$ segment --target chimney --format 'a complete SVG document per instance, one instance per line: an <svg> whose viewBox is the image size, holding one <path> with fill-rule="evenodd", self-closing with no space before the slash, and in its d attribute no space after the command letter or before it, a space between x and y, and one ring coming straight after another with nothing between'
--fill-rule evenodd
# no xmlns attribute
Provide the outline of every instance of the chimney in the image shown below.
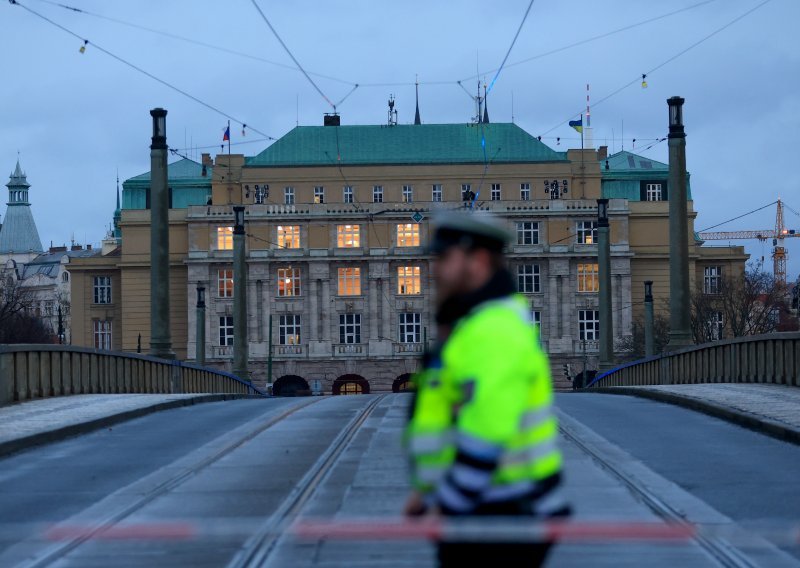
<svg viewBox="0 0 800 568"><path fill-rule="evenodd" d="M86 250L88 251L92 250L92 246L91 244L87 244L86 246Z"/></svg>
<svg viewBox="0 0 800 568"><path fill-rule="evenodd" d="M598 161L602 161L606 159L608 156L608 146L600 146L597 153L598 155Z"/></svg>
<svg viewBox="0 0 800 568"><path fill-rule="evenodd" d="M67 247L65 246L51 246L49 251L50 253L65 252L67 251Z"/></svg>
<svg viewBox="0 0 800 568"><path fill-rule="evenodd" d="M205 166L213 166L213 161L210 156L210 153L202 153L201 156L201 164Z"/></svg>
<svg viewBox="0 0 800 568"><path fill-rule="evenodd" d="M326 113L324 116L324 126L340 126L340 115L333 113Z"/></svg>
<svg viewBox="0 0 800 568"><path fill-rule="evenodd" d="M78 244L72 244L70 250L73 251L78 251L83 250L82 245Z"/></svg>

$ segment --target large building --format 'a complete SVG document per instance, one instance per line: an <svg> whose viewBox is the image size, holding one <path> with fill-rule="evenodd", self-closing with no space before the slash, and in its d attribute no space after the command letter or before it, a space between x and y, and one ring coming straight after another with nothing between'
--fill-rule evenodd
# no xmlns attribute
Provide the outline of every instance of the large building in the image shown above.
<svg viewBox="0 0 800 568"><path fill-rule="evenodd" d="M541 331L541 340L560 376L562 362L596 369L599 331L596 223L598 197L610 197L614 332L618 345L624 345L634 319L641 315L642 280L653 279L658 296L668 296L668 194L666 165L625 152L607 157L605 148L556 152L514 124L471 124L296 127L257 156L230 155L204 156L201 164L184 159L169 165L171 334L177 357L196 358L196 288L206 288L205 350L207 363L231 369L233 334L232 204L246 204L247 299L250 370L256 383L274 381L276 390L309 387L331 392L401 389L416 367L425 343L436 340L434 290L426 247L429 237L428 218L437 210L478 208L498 214L516 238L508 250L510 267ZM123 183L120 250L77 262L72 268L74 342L99 346L98 337L116 349L149 348L150 240L149 179L149 172ZM707 265L742 265L746 257L740 247L704 250L697 244L691 257L693 272ZM108 296L96 292L109 283ZM690 231L695 216L690 207Z"/></svg>

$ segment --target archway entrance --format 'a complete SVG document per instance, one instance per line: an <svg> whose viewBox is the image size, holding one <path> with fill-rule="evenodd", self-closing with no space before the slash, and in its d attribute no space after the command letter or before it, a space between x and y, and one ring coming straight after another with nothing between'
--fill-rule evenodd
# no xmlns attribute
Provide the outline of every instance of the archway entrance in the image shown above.
<svg viewBox="0 0 800 568"><path fill-rule="evenodd" d="M273 396L308 396L311 394L311 390L306 380L299 376L295 375L286 375L279 378L273 385Z"/></svg>
<svg viewBox="0 0 800 568"><path fill-rule="evenodd" d="M412 375L410 373L406 373L399 376L393 381L392 388L392 392L397 393L403 392L407 392L415 390L415 386L411 379L412 379Z"/></svg>
<svg viewBox="0 0 800 568"><path fill-rule="evenodd" d="M345 395L366 394L370 394L370 386L367 380L359 375L352 374L348 374L340 377L335 380L332 387L332 391L333 395Z"/></svg>

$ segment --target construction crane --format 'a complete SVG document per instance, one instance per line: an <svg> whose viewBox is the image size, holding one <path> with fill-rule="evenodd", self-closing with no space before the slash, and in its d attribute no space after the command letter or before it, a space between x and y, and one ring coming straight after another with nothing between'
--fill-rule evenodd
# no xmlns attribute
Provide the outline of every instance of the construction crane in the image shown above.
<svg viewBox="0 0 800 568"><path fill-rule="evenodd" d="M786 286L786 263L788 254L784 244L784 239L800 237L800 232L785 227L783 211L784 205L778 198L775 227L771 230L734 231L730 232L699 232L699 237L702 241L711 240L730 240L753 239L764 241L772 239L773 248L772 253L774 278L776 283L782 286Z"/></svg>

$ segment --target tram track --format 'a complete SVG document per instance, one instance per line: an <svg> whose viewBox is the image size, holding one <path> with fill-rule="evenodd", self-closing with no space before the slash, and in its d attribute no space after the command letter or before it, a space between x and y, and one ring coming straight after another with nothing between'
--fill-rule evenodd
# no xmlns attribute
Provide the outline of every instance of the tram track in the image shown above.
<svg viewBox="0 0 800 568"><path fill-rule="evenodd" d="M17 566L28 568L38 568L47 566L63 558L88 541L97 538L160 497L168 494L199 473L228 455L256 437L296 413L322 400L315 398L292 406L282 412L263 421L257 420L258 424L244 432L209 455L161 481L154 487L133 501L123 505L95 520L72 538L64 539L45 548Z"/></svg>
<svg viewBox="0 0 800 568"><path fill-rule="evenodd" d="M267 562L283 536L283 528L287 527L300 513L333 468L339 458L346 449L361 427L386 395L379 395L372 400L342 429L334 440L295 486L274 513L245 544L242 550L228 563L228 568L261 567Z"/></svg>

